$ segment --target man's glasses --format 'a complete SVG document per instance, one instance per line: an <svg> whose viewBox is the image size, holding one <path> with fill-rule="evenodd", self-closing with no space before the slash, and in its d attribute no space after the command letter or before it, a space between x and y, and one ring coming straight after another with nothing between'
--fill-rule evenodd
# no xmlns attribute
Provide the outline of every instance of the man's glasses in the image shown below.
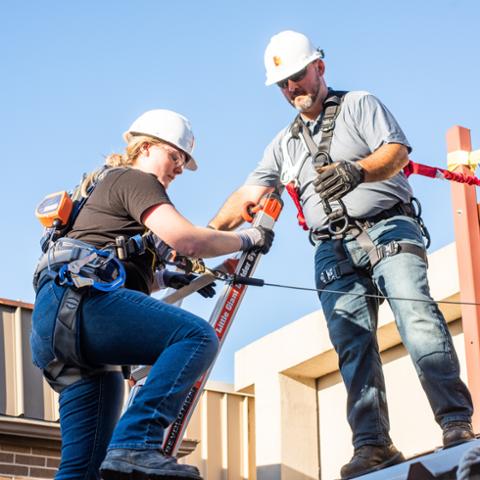
<svg viewBox="0 0 480 480"><path fill-rule="evenodd" d="M293 75L285 79L278 82L277 81L277 85L282 89L285 89L288 85L288 81L296 82L300 82L306 75L308 68L308 64L305 68Z"/></svg>

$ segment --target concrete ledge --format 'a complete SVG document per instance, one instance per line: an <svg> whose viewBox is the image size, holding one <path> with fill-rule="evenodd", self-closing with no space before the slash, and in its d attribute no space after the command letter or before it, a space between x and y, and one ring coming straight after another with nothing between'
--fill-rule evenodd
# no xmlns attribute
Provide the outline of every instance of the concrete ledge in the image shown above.
<svg viewBox="0 0 480 480"><path fill-rule="evenodd" d="M322 311L318 310L299 319L246 346L235 353L235 389L244 393L254 393L256 378L262 377L266 372L279 373L296 377L317 378L338 370L337 356L331 344ZM439 300L460 301L455 244L452 243L429 255L429 281L433 298ZM386 302L380 307L378 337L380 350L384 351L401 343L391 310ZM460 305L448 305L442 304L440 309L449 323L461 317ZM296 347L292 349L292 339Z"/></svg>

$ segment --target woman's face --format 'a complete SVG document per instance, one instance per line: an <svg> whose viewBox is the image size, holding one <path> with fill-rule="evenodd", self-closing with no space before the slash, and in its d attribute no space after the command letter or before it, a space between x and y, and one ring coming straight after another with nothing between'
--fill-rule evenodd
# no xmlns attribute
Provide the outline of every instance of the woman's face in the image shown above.
<svg viewBox="0 0 480 480"><path fill-rule="evenodd" d="M173 146L165 144L147 144L145 147L145 156L148 158L149 172L155 174L159 181L166 189L175 178L182 173L187 162L188 158L182 150L178 149Z"/></svg>

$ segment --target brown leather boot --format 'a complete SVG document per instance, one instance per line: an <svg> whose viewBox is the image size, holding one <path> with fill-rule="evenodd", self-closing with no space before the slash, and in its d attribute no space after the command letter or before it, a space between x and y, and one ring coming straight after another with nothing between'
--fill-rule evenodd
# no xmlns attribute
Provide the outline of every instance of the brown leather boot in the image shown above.
<svg viewBox="0 0 480 480"><path fill-rule="evenodd" d="M405 459L402 453L397 450L393 444L384 446L372 445L364 445L354 450L354 454L349 463L348 463L341 468L341 479L348 479L356 477L369 472L380 470L386 467L403 462Z"/></svg>
<svg viewBox="0 0 480 480"><path fill-rule="evenodd" d="M472 429L472 425L468 422L458 421L453 421L448 423L443 426L443 443L444 447L449 447L463 443L467 441L475 439L475 435Z"/></svg>

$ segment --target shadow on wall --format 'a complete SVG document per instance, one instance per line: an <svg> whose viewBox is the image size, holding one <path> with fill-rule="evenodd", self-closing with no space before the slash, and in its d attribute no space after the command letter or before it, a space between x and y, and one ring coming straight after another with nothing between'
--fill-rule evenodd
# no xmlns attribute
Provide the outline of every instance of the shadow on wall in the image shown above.
<svg viewBox="0 0 480 480"><path fill-rule="evenodd" d="M277 464L271 465L261 466L257 467L257 480L318 480L319 477L313 477L306 474L293 469L285 465Z"/></svg>

